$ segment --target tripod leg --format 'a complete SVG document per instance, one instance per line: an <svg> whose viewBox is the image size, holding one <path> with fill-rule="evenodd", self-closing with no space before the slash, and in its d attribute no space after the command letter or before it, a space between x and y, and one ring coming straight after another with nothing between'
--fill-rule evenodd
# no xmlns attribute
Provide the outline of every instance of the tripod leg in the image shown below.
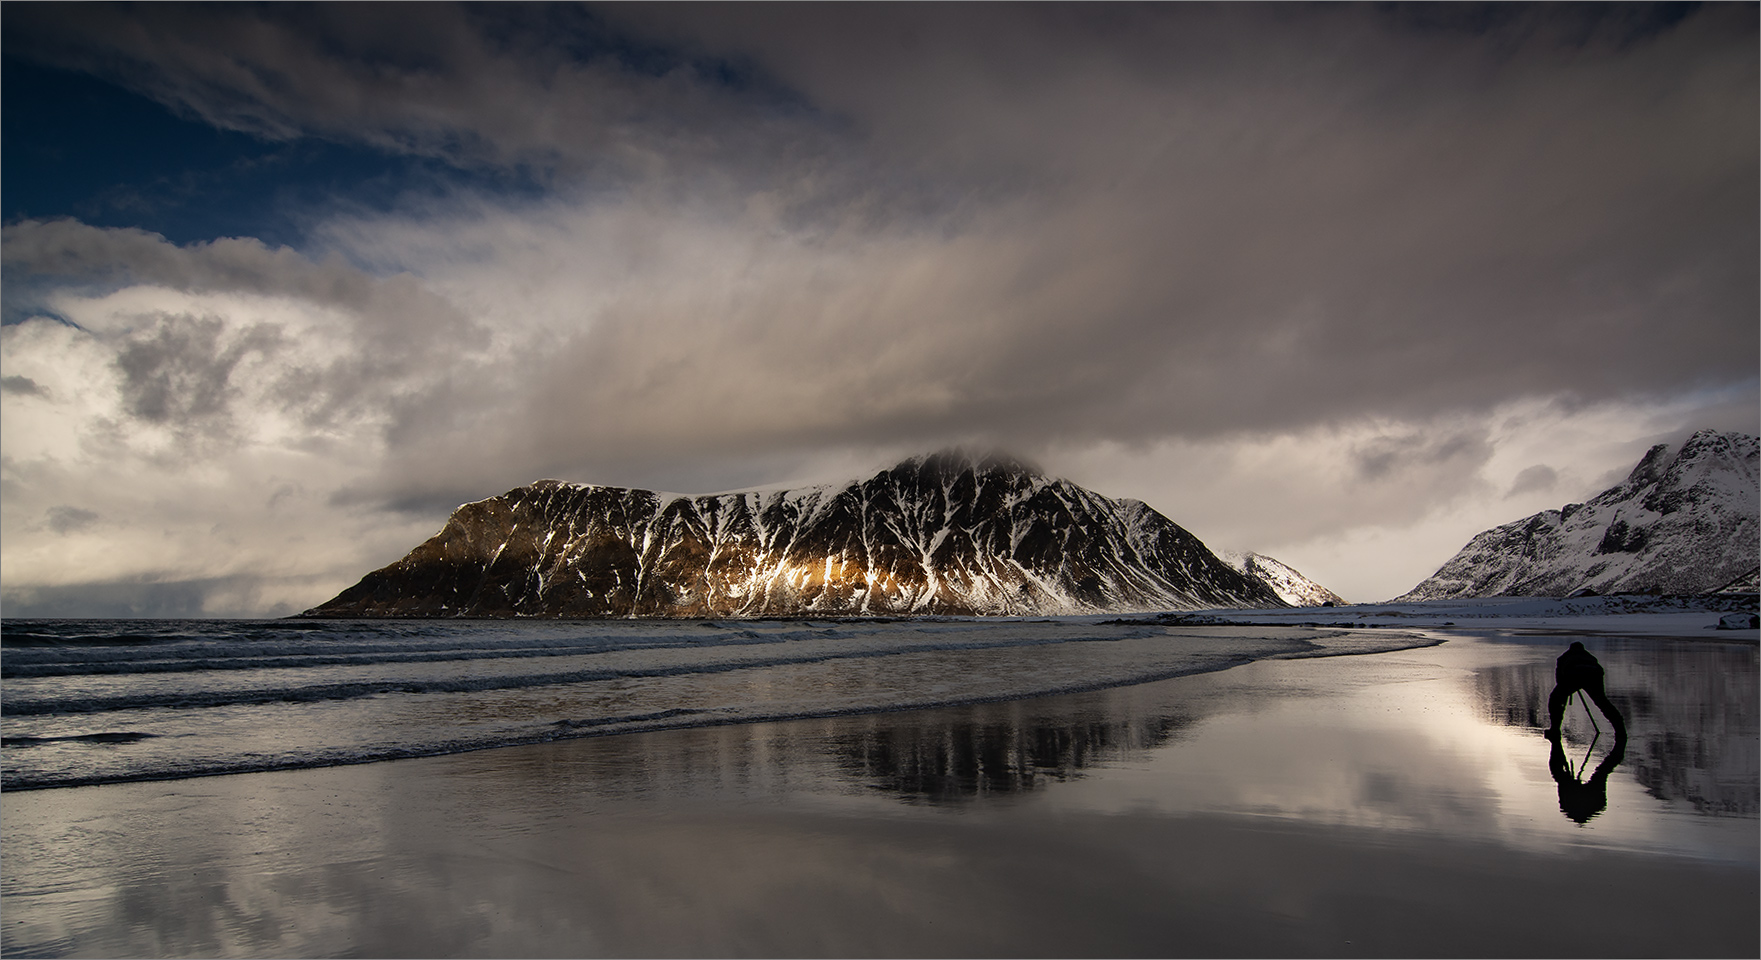
<svg viewBox="0 0 1761 960"><path fill-rule="evenodd" d="M1594 712L1591 710L1582 690L1578 690L1578 699L1583 706L1592 723L1594 729L1599 737L1600 731L1599 724L1596 722Z"/></svg>
<svg viewBox="0 0 1761 960"><path fill-rule="evenodd" d="M1592 755L1594 749L1599 740L1600 735L1598 731L1597 736L1592 739L1591 744L1587 747L1585 757L1573 775L1576 780L1582 783L1582 774L1588 769L1588 762Z"/></svg>

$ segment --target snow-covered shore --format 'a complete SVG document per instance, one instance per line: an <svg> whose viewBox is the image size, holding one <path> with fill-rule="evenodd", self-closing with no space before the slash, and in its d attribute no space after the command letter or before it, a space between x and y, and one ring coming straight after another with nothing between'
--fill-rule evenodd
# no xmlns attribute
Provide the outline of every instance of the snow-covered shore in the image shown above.
<svg viewBox="0 0 1761 960"><path fill-rule="evenodd" d="M1628 594L1579 598L1505 597L1350 605L1273 610L1248 609L1206 611L1206 615L1238 622L1268 625L1314 624L1328 626L1399 627L1443 630L1471 625L1474 631L1539 631L1757 642L1761 635L1756 629L1719 629L1720 620L1728 613L1755 613L1758 599L1753 593L1691 596L1656 596Z"/></svg>

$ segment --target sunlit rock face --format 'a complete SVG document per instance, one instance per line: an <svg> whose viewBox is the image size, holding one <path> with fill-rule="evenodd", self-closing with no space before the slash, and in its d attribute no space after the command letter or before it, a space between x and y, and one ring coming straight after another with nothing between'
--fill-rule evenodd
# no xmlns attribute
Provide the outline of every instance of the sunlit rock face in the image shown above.
<svg viewBox="0 0 1761 960"><path fill-rule="evenodd" d="M1220 562L1197 538L1139 501L1110 499L1003 458L947 452L905 461L864 481L800 489L690 497L545 480L458 508L441 531L402 559L375 572L307 616L752 617L756 616L1033 615L1285 605L1267 585Z"/></svg>
<svg viewBox="0 0 1761 960"><path fill-rule="evenodd" d="M1568 596L1579 592L1677 594L1711 592L1753 580L1761 545L1758 529L1758 440L1752 435L1706 431L1695 432L1672 456L1667 445L1654 446L1623 482L1587 502L1545 512L1483 532L1428 579L1397 600L1408 601L1499 596Z"/></svg>

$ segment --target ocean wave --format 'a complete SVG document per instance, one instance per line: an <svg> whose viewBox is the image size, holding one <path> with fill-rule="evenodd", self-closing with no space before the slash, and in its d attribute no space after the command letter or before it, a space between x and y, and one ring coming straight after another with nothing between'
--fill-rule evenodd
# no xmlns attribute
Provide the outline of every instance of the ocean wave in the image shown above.
<svg viewBox="0 0 1761 960"><path fill-rule="evenodd" d="M319 630L254 624L185 622L144 629L137 623L66 622L45 627L7 624L7 665L16 671L0 691L7 735L0 789L25 789L351 764L570 738L693 726L882 712L1093 690L1215 670L1260 658L1372 652L1434 641L1385 631L1363 634L1289 627L1263 628L1102 624L1096 617L1033 621L634 623L325 623ZM36 642L44 634L63 638L60 646ZM147 636L150 644L106 642Z"/></svg>
<svg viewBox="0 0 1761 960"><path fill-rule="evenodd" d="M386 645L330 648L317 652L301 647L267 645L216 650L204 647L181 651L155 651L121 655L106 651L86 651L78 655L35 658L12 653L0 668L0 678L142 673L166 673L228 670L292 669L323 666L355 666L403 663L580 656L586 654L628 651L787 643L783 638L735 635L707 643L695 639L624 645L560 641L548 644L530 646L426 644L392 647Z"/></svg>
<svg viewBox="0 0 1761 960"><path fill-rule="evenodd" d="M0 697L0 716L31 716L96 713L153 708L189 709L247 704L290 703L351 699L396 694L460 693L581 683L621 679L704 674L841 660L873 659L907 654L1038 646L1059 643L1113 641L1136 638L1131 634L1082 638L1041 639L1037 638L1003 639L988 642L936 643L830 652L809 652L796 655L732 661L700 661L683 665L580 670L488 677L386 679L283 686L186 690L163 693L134 693L106 696L19 693L15 690ZM376 665L384 661L370 661L350 665ZM441 657L438 661L469 658ZM661 649L678 649L674 644Z"/></svg>

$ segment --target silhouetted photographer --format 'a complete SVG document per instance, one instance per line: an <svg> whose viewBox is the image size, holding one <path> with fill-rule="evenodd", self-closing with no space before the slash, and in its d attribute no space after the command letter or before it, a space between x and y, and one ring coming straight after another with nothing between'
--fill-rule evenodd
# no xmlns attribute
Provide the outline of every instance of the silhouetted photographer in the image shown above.
<svg viewBox="0 0 1761 960"><path fill-rule="evenodd" d="M1548 705L1550 724L1545 736L1549 739L1558 742L1564 713L1573 695L1582 691L1611 722L1617 737L1624 741L1625 731L1624 719L1608 698L1604 688L1604 669L1596 658L1586 650L1582 643L1574 641L1556 663L1556 686L1550 696Z"/></svg>

